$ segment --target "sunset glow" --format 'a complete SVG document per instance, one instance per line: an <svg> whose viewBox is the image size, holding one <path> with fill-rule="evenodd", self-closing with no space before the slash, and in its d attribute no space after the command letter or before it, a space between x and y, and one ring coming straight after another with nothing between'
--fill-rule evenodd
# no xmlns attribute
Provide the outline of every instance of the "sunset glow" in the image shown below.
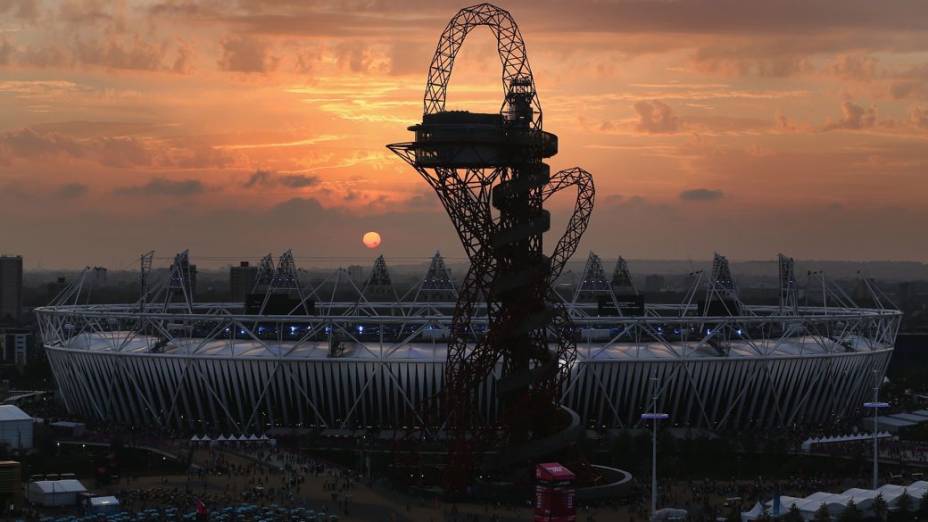
<svg viewBox="0 0 928 522"><path fill-rule="evenodd" d="M94 2L25 0L0 3L0 232L6 249L24 254L29 262L54 266L130 262L149 249L173 253L195 244L193 256L256 255L291 247L302 255L357 255L360 249L355 230L375 229L390 236L385 254L427 256L437 249L461 256L455 233L430 188L383 145L411 138L406 128L421 119L424 81L439 33L460 2L309 2L258 0L223 2L204 0ZM519 0L504 4L520 22L544 110L545 129L560 135L560 153L549 162L554 170L581 164L595 176L598 197L591 227L580 249L633 258L709 258L716 249L735 259L770 258L780 250L803 259L928 259L928 176L928 3L857 0L765 2L531 2ZM500 106L499 61L489 32L476 31L456 62L448 108L495 111ZM569 200L553 200L552 238L560 234Z"/></svg>

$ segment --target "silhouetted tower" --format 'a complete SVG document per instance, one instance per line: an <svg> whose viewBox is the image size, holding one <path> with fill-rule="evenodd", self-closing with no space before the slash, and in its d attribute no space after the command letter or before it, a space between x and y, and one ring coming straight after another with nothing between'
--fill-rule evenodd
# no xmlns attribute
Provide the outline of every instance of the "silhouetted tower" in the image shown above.
<svg viewBox="0 0 928 522"><path fill-rule="evenodd" d="M448 269L440 252L436 252L432 258L425 275L420 284L414 297L413 302L418 302L422 301L429 302L454 302L457 298L457 292L449 269Z"/></svg>
<svg viewBox="0 0 928 522"><path fill-rule="evenodd" d="M717 316L735 316L741 314L741 307L727 257L715 253L709 282L707 287L705 304L701 307L704 315Z"/></svg>
<svg viewBox="0 0 928 522"><path fill-rule="evenodd" d="M139 301L140 311L144 311L150 290L150 276L155 252L152 250L140 256L139 290Z"/></svg>
<svg viewBox="0 0 928 522"><path fill-rule="evenodd" d="M362 295L369 301L390 301L395 302L399 300L392 283L390 275L383 254L375 260L371 273L362 289Z"/></svg>
<svg viewBox="0 0 928 522"><path fill-rule="evenodd" d="M613 297L612 294L612 289L604 271L601 260L595 253L590 252L582 275L576 286L573 299L574 302L599 302L601 298L606 297L611 301Z"/></svg>
<svg viewBox="0 0 928 522"><path fill-rule="evenodd" d="M189 263L189 251L185 250L176 255L173 262L170 267L167 290L165 294L164 307L166 311L170 303L179 302L184 304L188 313L192 313L192 308L194 300L194 293L196 273L196 266Z"/></svg>
<svg viewBox="0 0 928 522"><path fill-rule="evenodd" d="M254 293L265 293L270 286L274 276L275 270L273 256L269 253L260 260L253 290L251 291Z"/></svg>
<svg viewBox="0 0 928 522"><path fill-rule="evenodd" d="M611 286L615 294L620 295L637 295L638 292L632 280L626 260L620 256L617 260L613 273L611 281Z"/></svg>
<svg viewBox="0 0 928 522"><path fill-rule="evenodd" d="M259 277L268 281L267 288L259 313L263 314L268 312L277 315L290 315L298 311L309 316L312 307L303 291L299 279L298 271L291 250L287 250L279 257L277 267L273 269L269 277L261 272L262 268L265 264L264 258L259 269ZM270 256L266 256L267 264L272 263Z"/></svg>
<svg viewBox="0 0 928 522"><path fill-rule="evenodd" d="M781 314L798 314L798 289L794 269L794 258L787 257L782 254L778 254L779 290L779 302Z"/></svg>

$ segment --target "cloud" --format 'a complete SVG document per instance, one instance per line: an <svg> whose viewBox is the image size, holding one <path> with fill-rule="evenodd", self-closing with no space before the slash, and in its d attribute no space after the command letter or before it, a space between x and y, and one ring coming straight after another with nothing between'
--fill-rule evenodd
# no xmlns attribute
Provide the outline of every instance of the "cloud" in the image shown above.
<svg viewBox="0 0 928 522"><path fill-rule="evenodd" d="M171 168L196 168L223 167L232 163L233 157L226 151L191 141L175 144L167 141L131 136L96 136L79 139L66 134L38 129L26 128L0 135L0 151L6 152L7 156L39 162L51 156L81 158L92 160L104 166L116 168L148 167ZM69 134L86 134L94 129L94 124L89 122L73 122ZM4 92L4 84L0 81L0 93ZM119 126L114 126L110 131L117 132ZM67 129L69 125L63 124L58 127Z"/></svg>
<svg viewBox="0 0 928 522"><path fill-rule="evenodd" d="M4 38L0 38L0 66L6 65L10 63L11 59L14 49L12 45Z"/></svg>
<svg viewBox="0 0 928 522"><path fill-rule="evenodd" d="M165 52L165 46L153 44L145 41L136 35L125 41L111 37L107 40L79 40L72 47L74 56L78 63L116 69L154 71L164 69L163 61Z"/></svg>
<svg viewBox="0 0 928 522"><path fill-rule="evenodd" d="M98 142L99 147L100 161L103 165L112 167L121 168L136 166L145 166L152 165L154 161L153 155L141 140L131 137L116 137L114 138L104 138Z"/></svg>
<svg viewBox="0 0 928 522"><path fill-rule="evenodd" d="M928 129L928 110L925 110L920 107L916 106L911 109L910 114L910 120L912 124L918 128L924 129Z"/></svg>
<svg viewBox="0 0 928 522"><path fill-rule="evenodd" d="M876 78L879 74L878 67L878 59L867 55L859 54L842 54L830 65L828 69L831 73L840 78L858 81L870 81Z"/></svg>
<svg viewBox="0 0 928 522"><path fill-rule="evenodd" d="M647 133L673 133L678 131L680 126L679 118L674 115L670 106L658 100L651 101L640 101L634 104L634 108L638 115L639 119L636 125L637 130Z"/></svg>
<svg viewBox="0 0 928 522"><path fill-rule="evenodd" d="M31 21L36 19L39 14L39 6L40 2L37 0L0 0L0 15L11 14L18 18Z"/></svg>
<svg viewBox="0 0 928 522"><path fill-rule="evenodd" d="M27 158L36 158L45 156L66 155L77 157L84 155L84 150L79 143L68 137L54 133L40 133L28 128L0 135L0 146L8 150L11 155Z"/></svg>
<svg viewBox="0 0 928 522"><path fill-rule="evenodd" d="M67 183L54 190L54 195L61 199L73 199L78 198L88 193L89 188L86 184L78 183Z"/></svg>
<svg viewBox="0 0 928 522"><path fill-rule="evenodd" d="M622 203L625 199L623 195L619 194L609 194L604 197L603 200L606 205L617 205Z"/></svg>
<svg viewBox="0 0 928 522"><path fill-rule="evenodd" d="M850 101L847 101L842 104L842 116L840 120L828 123L823 127L825 131L842 129L851 130L857 130L875 127L877 120L876 107L865 108Z"/></svg>
<svg viewBox="0 0 928 522"><path fill-rule="evenodd" d="M721 199L724 195L723 191L719 189L696 188L682 191L679 194L679 199L683 201L692 202L698 202L715 201Z"/></svg>
<svg viewBox="0 0 928 522"><path fill-rule="evenodd" d="M186 74L190 72L192 68L191 61L193 52L191 46L185 43L181 43L178 47L175 59L171 68L172 71L179 74Z"/></svg>
<svg viewBox="0 0 928 522"><path fill-rule="evenodd" d="M281 186L288 188L304 188L320 184L320 179L316 176L297 174L279 174L272 171L260 169L254 172L243 185L246 188L260 187Z"/></svg>
<svg viewBox="0 0 928 522"><path fill-rule="evenodd" d="M303 188L317 185L319 181L318 177L314 176L300 175L284 175L279 177L279 183L284 186L290 188Z"/></svg>
<svg viewBox="0 0 928 522"><path fill-rule="evenodd" d="M141 185L117 188L114 193L122 195L139 196L153 195L174 196L190 196L200 194L205 191L205 186L198 180L189 179L185 180L172 180L164 178L154 178L145 184Z"/></svg>
<svg viewBox="0 0 928 522"><path fill-rule="evenodd" d="M222 56L218 63L220 68L227 71L250 73L264 73L272 71L276 68L279 59L269 55L269 47L266 41L254 37L238 35L229 37L222 41Z"/></svg>
<svg viewBox="0 0 928 522"><path fill-rule="evenodd" d="M783 50L748 47L744 48L725 46L707 46L699 49L689 60L689 64L695 71L706 74L720 74L728 76L756 76L770 78L783 78L799 74L811 70L812 66L808 58L802 55Z"/></svg>

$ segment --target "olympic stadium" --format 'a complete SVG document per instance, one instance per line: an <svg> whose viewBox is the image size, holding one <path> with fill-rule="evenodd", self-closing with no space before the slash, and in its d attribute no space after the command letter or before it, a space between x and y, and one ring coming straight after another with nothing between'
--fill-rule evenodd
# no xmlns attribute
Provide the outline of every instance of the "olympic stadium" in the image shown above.
<svg viewBox="0 0 928 522"><path fill-rule="evenodd" d="M153 281L152 254L142 257L139 301L133 304L81 304L86 278L77 281L37 314L47 355L68 411L88 419L193 432L224 431L247 433L279 427L310 429L402 429L442 389L458 284L437 253L419 283L402 295L394 288L385 259L378 258L366 279L357 281L341 268L323 280L305 281L288 250L276 263L269 255L261 263L245 302L205 303L194 301L191 263L186 252L176 256L164 281ZM721 431L756 427L828 425L855 416L887 368L901 318L869 280L872 307L858 307L837 285L814 276L800 289L790 258L779 257L779 303L770 305L745 304L740 298L726 258L716 255L711 271L691 273L690 290L680 304L653 304L634 287L626 262L620 258L609 276L598 256L591 254L575 287L559 293L572 321L577 350L559 394L561 404L577 413L586 427L627 428L637 427L656 385L661 409L669 413L672 424ZM499 361L496 370L480 382L477 393L480 415L491 423L498 413ZM475 342L487 333L486 313L478 308L467 335Z"/></svg>

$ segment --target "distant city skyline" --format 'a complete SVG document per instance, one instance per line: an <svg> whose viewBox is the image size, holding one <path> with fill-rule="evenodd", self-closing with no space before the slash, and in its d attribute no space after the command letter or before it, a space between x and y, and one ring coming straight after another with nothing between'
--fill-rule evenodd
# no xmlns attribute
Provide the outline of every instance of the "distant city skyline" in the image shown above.
<svg viewBox="0 0 928 522"><path fill-rule="evenodd" d="M186 1L62 2L24 0L0 3L0 252L23 255L26 269L100 265L130 268L140 253L153 249L167 256L189 247L193 256L254 256L291 248L298 256L430 256L437 248L450 257L463 256L448 219L425 184L383 145L411 138L405 127L420 120L425 77L437 35L462 2L243 2ZM565 2L516 0L504 3L522 27L545 114L545 129L561 136L560 154L549 162L554 170L581 164L595 176L597 199L591 226L579 250L634 259L709 259L716 250L735 260L772 259L779 251L799 259L928 261L928 153L928 2L831 0L768 3L698 0L674 2ZM488 31L475 31L456 64L449 108L495 111L500 104L499 67ZM555 199L551 244L562 229L570 197ZM384 243L373 252L360 242L364 232L379 231Z"/></svg>

